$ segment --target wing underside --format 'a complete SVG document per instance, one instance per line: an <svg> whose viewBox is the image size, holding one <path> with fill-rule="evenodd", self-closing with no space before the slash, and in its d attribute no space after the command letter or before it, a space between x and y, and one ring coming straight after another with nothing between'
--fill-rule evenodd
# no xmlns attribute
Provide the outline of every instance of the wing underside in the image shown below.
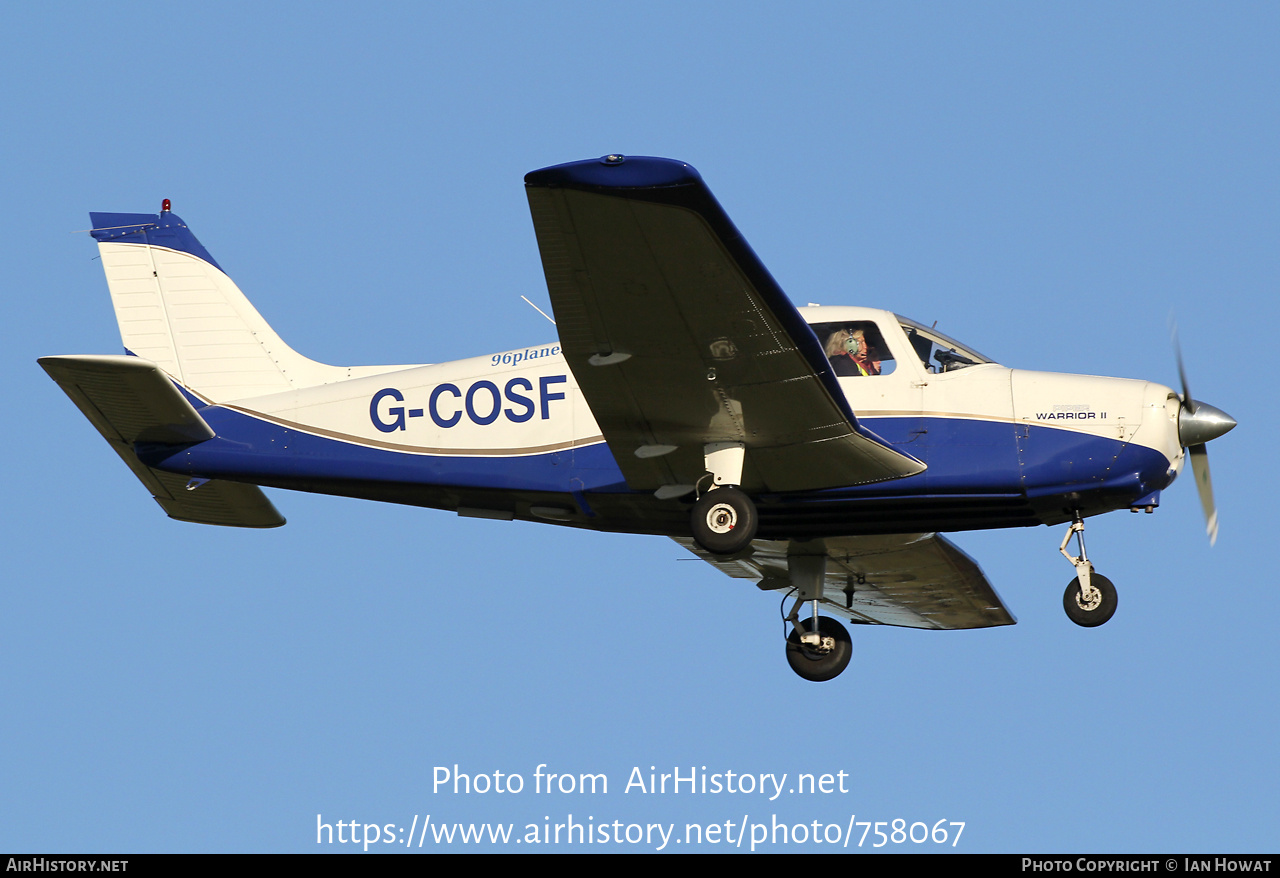
<svg viewBox="0 0 1280 878"><path fill-rule="evenodd" d="M581 162L528 174L526 188L562 347L572 371L630 487L639 491L695 482L705 472L704 447L709 443L741 443L747 451L742 485L749 491L800 491L873 482L921 473L924 464L896 451L858 424L813 333L739 234L692 167L668 160L627 158L623 164Z"/></svg>
<svg viewBox="0 0 1280 878"><path fill-rule="evenodd" d="M823 540L799 542L755 540L747 551L728 559L705 552L689 538L674 538L676 542L731 577L754 580L762 590L790 590L788 554L826 554L827 561L822 610L857 623L928 629L967 629L1016 624L1015 620L975 561L952 543L938 534L900 534L896 535L827 538Z"/></svg>

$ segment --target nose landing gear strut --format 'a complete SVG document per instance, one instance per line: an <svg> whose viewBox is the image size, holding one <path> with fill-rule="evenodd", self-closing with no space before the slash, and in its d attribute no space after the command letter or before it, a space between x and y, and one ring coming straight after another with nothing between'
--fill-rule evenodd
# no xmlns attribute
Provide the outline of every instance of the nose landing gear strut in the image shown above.
<svg viewBox="0 0 1280 878"><path fill-rule="evenodd" d="M1083 627L1097 627L1107 622L1115 613L1118 603L1117 591L1111 581L1095 571L1087 557L1084 542L1084 522L1079 510L1073 510L1073 520L1060 546L1060 551L1077 569L1077 577L1067 586L1063 599L1065 612L1071 621ZM1079 548L1079 556L1072 556L1066 548L1074 534Z"/></svg>

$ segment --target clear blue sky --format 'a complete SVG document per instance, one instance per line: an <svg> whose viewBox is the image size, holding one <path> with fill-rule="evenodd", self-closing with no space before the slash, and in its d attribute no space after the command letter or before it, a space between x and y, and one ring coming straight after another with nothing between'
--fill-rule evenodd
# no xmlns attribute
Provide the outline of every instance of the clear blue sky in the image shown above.
<svg viewBox="0 0 1280 878"><path fill-rule="evenodd" d="M0 62L6 374L3 635L0 639L0 849L39 851L317 851L316 819L407 827L412 820L536 823L764 822L965 821L958 851L1268 851L1277 847L1277 584L1273 517L1280 156L1280 12L1274 4L703 4L379 4L360 6L25 4L8 11ZM328 363L436 362L549 340L553 329L518 297L547 298L521 180L527 170L616 151L692 162L794 301L886 307L932 324L1010 366L1177 381L1166 321L1177 312L1194 392L1241 422L1211 453L1223 534L1210 550L1189 478L1170 488L1157 515L1115 514L1089 522L1089 554L1121 590L1118 615L1100 630L1077 629L1060 609L1071 568L1057 553L1060 528L958 534L1021 621L1013 628L968 632L856 629L854 665L832 684L804 684L784 664L776 599L684 556L669 540L465 519L440 512L273 491L287 527L253 533L171 522L34 361L43 354L120 352L116 326L88 227L87 211L153 212L166 197L281 334L301 352ZM623 791L635 768L744 774L848 773L847 793L651 795ZM523 775L521 794L432 792L436 765ZM530 789L540 763L553 773L605 773L609 793L539 796Z"/></svg>

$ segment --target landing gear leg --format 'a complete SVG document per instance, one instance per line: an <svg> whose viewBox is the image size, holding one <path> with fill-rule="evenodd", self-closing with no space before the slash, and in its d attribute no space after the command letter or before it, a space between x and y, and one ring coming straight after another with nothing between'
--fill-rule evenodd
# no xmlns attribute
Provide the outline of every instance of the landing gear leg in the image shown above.
<svg viewBox="0 0 1280 878"><path fill-rule="evenodd" d="M821 598L825 579L826 553L819 555L789 554L788 565L790 578L797 591L797 600L784 620L793 626L786 643L786 657L792 670L806 680L817 682L827 681L839 675L849 665L852 655L852 643L846 628L833 618L818 615L818 603ZM806 603L811 604L811 616L807 619L800 619L801 607Z"/></svg>
<svg viewBox="0 0 1280 878"><path fill-rule="evenodd" d="M1097 627L1108 621L1115 613L1118 603L1118 597L1114 586L1109 579L1095 572L1087 557L1083 538L1084 524L1081 514L1076 509L1073 521L1060 546L1060 551L1077 569L1077 577L1067 586L1064 596L1064 610L1071 621L1083 627ZM1066 549L1073 535L1078 539L1079 556L1072 556Z"/></svg>

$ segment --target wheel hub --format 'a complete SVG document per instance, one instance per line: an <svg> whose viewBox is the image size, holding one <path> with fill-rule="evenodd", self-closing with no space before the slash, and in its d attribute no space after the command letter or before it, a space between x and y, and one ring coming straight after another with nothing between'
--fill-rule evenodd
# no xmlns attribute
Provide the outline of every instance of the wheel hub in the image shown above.
<svg viewBox="0 0 1280 878"><path fill-rule="evenodd" d="M801 636L802 650L811 657L820 657L828 655L835 649L836 643L834 638L830 636L821 636L812 632L808 632Z"/></svg>
<svg viewBox="0 0 1280 878"><path fill-rule="evenodd" d="M733 507L725 503L718 503L710 509L707 516L707 522L709 529L718 534L724 534L730 532L737 524L737 515Z"/></svg>
<svg viewBox="0 0 1280 878"><path fill-rule="evenodd" d="M1090 612L1097 610L1102 602L1102 593L1096 588L1091 586L1086 590L1082 588L1077 592L1076 599L1077 606L1083 611Z"/></svg>

